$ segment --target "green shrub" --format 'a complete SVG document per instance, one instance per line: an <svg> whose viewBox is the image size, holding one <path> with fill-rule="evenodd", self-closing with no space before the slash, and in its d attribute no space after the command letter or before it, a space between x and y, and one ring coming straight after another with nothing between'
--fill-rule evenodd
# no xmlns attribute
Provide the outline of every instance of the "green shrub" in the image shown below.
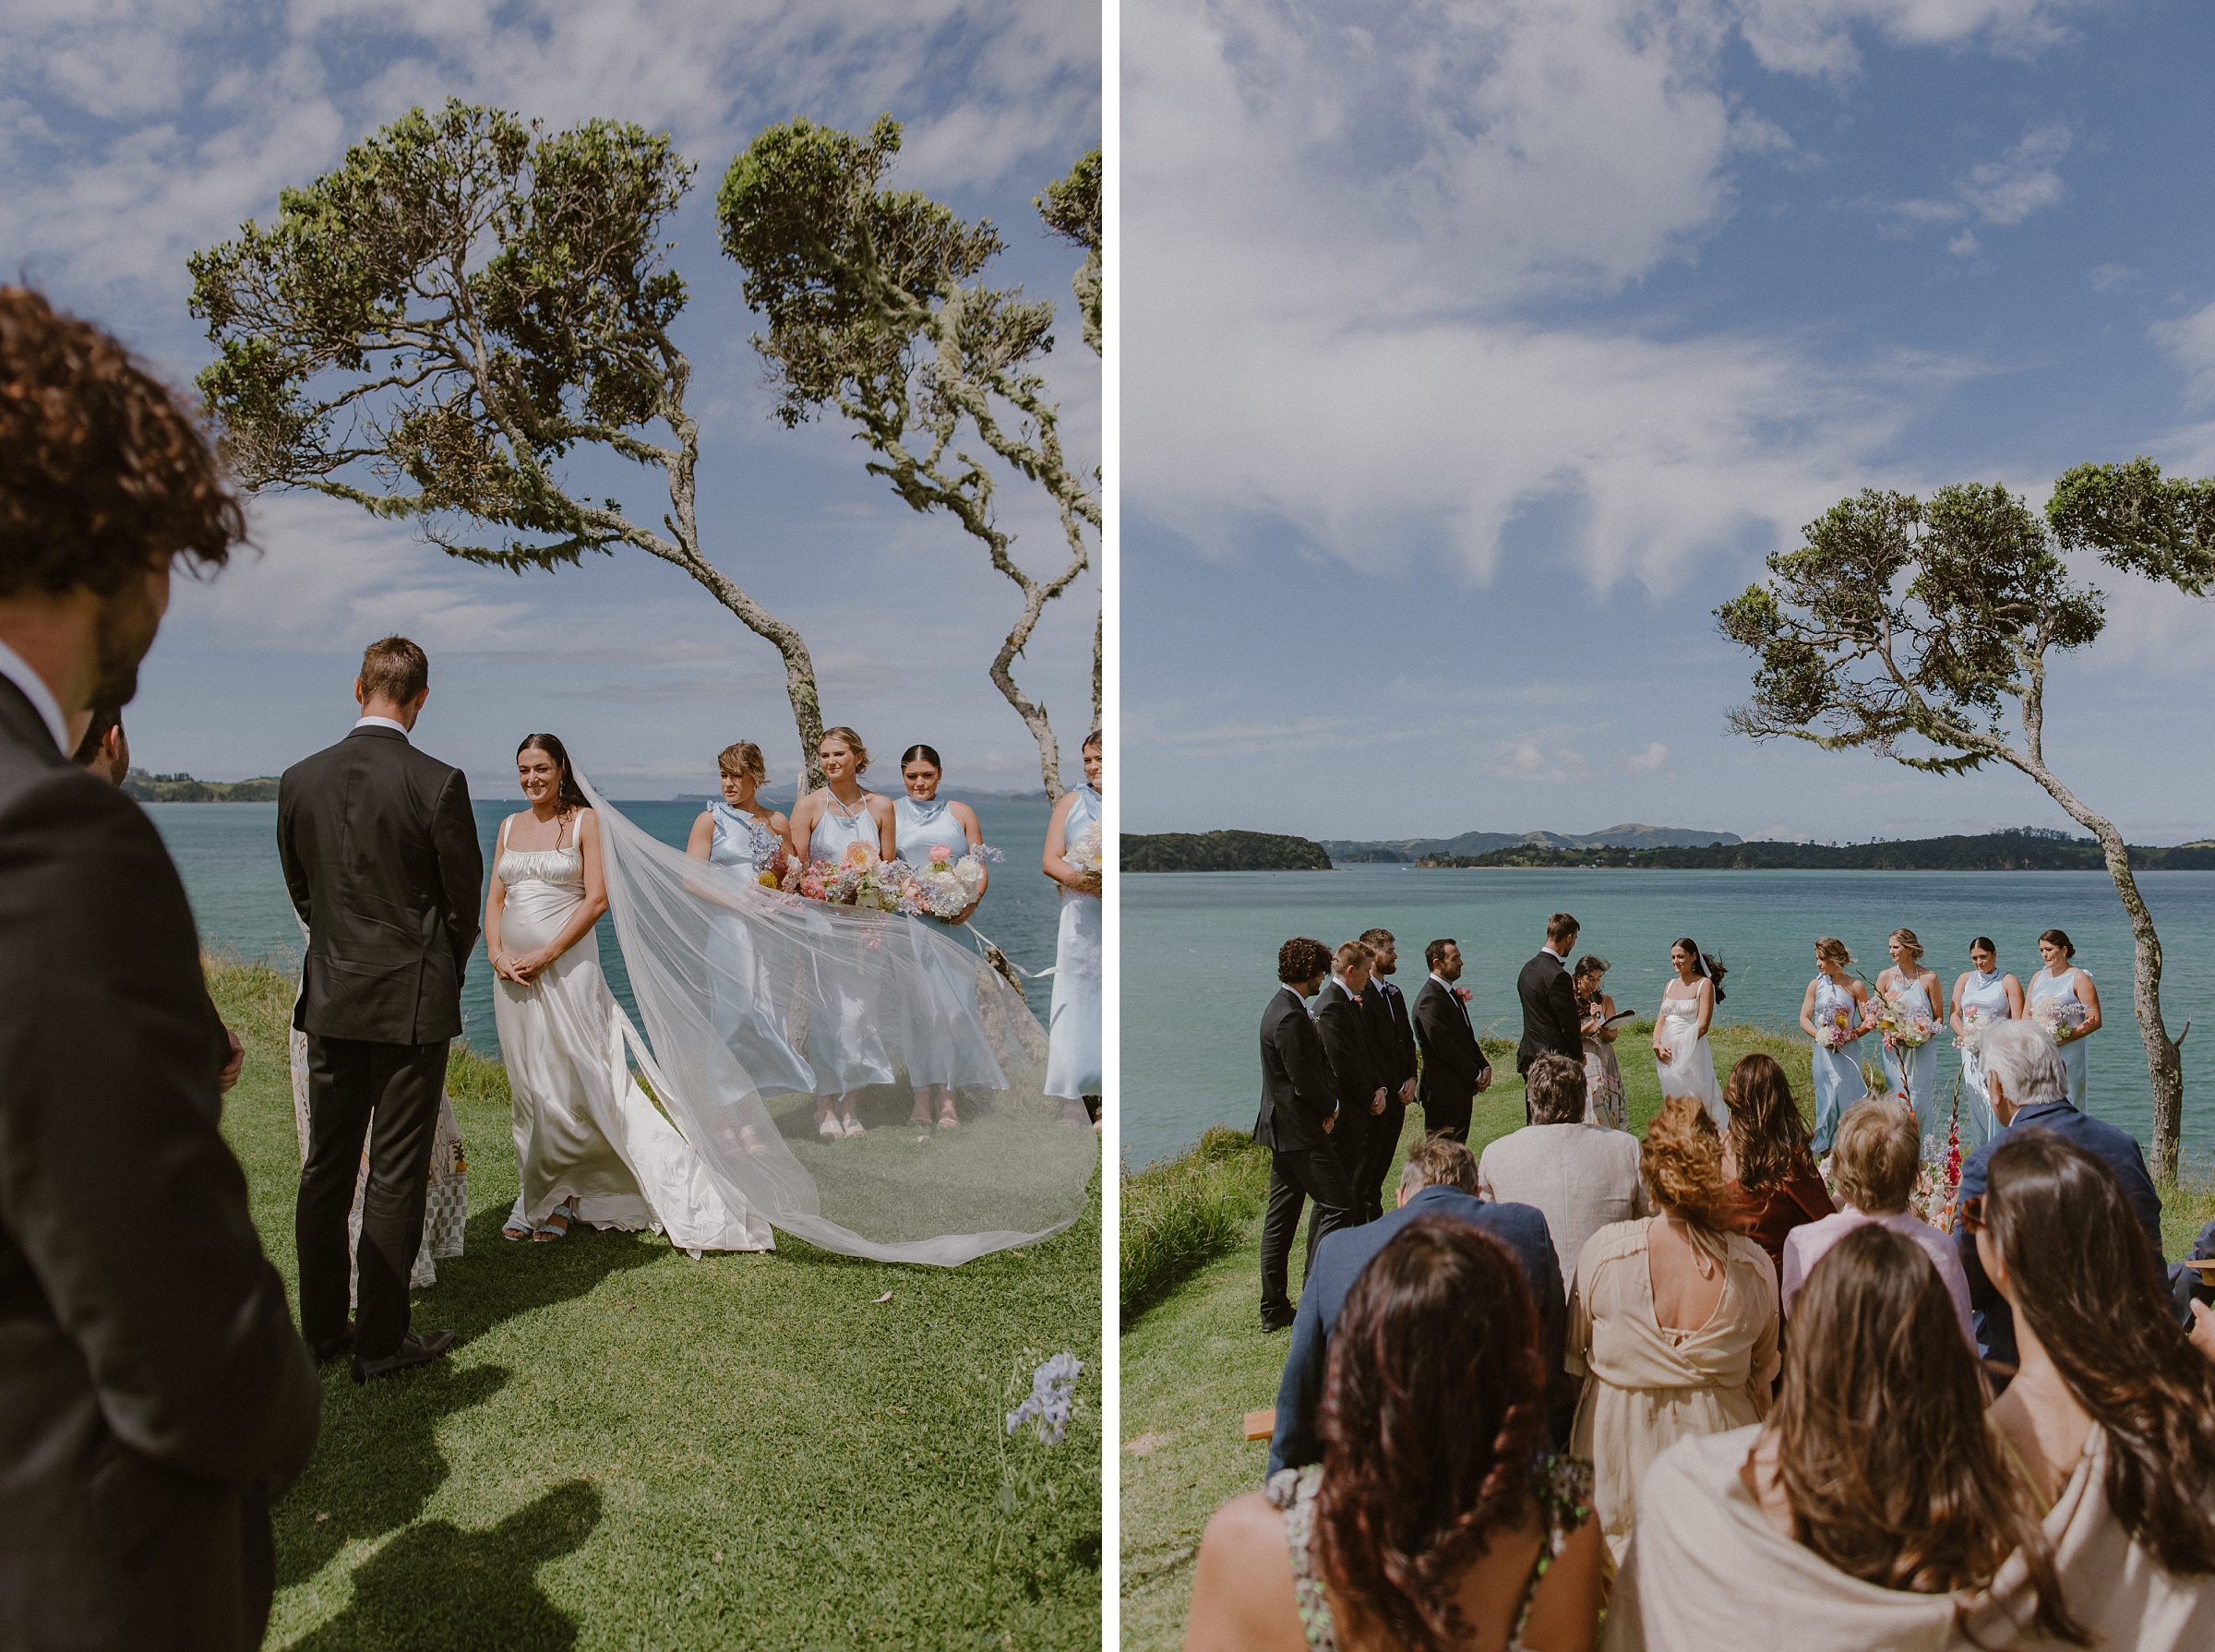
<svg viewBox="0 0 2215 1652"><path fill-rule="evenodd" d="M1188 1154L1121 1177L1119 1291L1122 1316L1126 1322L1208 1262L1239 1243L1266 1194L1270 1155L1245 1132L1213 1126Z"/></svg>

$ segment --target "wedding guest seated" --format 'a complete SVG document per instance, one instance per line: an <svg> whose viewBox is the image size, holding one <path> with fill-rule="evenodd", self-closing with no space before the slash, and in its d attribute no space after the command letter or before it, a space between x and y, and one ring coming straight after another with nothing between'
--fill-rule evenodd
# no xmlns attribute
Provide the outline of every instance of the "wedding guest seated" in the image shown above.
<svg viewBox="0 0 2215 1652"><path fill-rule="evenodd" d="M1651 1461L1680 1438L1738 1428L1760 1420L1778 1367L1777 1275L1766 1255L1739 1229L1739 1201L1722 1173L1722 1144L1702 1103L1694 1096L1667 1099L1646 1129L1640 1169L1655 1216L1603 1227L1587 1241L1578 1261L1563 1361L1572 1377L1586 1377L1571 1439L1571 1454L1595 1466L1595 1503L1616 1563L1629 1542L1639 1484Z"/></svg>
<svg viewBox="0 0 2215 1652"><path fill-rule="evenodd" d="M2015 1456L2058 1554L2064 1593L2071 1612L2108 1646L2197 1649L2215 1645L2215 1370L2178 1325L2133 1203L2101 1158L2055 1133L2011 1128L1997 1139L1987 1166L1987 1191L1962 1204L1962 1219L1988 1282L2011 1306L2018 1371L1989 1413Z"/></svg>
<svg viewBox="0 0 2215 1652"><path fill-rule="evenodd" d="M2088 1150L2109 1167L2146 1238L2155 1273L2166 1287L2167 1275L2161 1253L2161 1204L2137 1141L2127 1131L2078 1111L2067 1099L2067 1073L2053 1040L2034 1021L2005 1021L1984 1031L1980 1053L1985 1071L1987 1092L2001 1131L1966 1160L1957 1194L1957 1212L1985 1190L1989 1160L1999 1144L2018 1130L2044 1130ZM2017 1361L2011 1305L1985 1276L1974 1239L1957 1217L1953 1229L1957 1250L1969 1283L1979 1342L2003 1385Z"/></svg>
<svg viewBox="0 0 2215 1652"><path fill-rule="evenodd" d="M1602 1568L1586 1466L1547 1454L1543 1369L1536 1348L1545 1293L1535 1301L1518 1260L1506 1246L1466 1222L1431 1215L1400 1226L1347 1293L1320 1412L1320 1462L1273 1472L1267 1489L1224 1504L1207 1525L1199 1549L1183 1643L1188 1652L1306 1652L1310 1649L1526 1647L1534 1652L1581 1652L1594 1644ZM1335 1237L1374 1234L1380 1223Z"/></svg>
<svg viewBox="0 0 2215 1652"><path fill-rule="evenodd" d="M1647 1214L1639 1171L1640 1143L1624 1131L1587 1125L1588 1068L1550 1051L1534 1057L1525 1079L1533 1123L1485 1146L1479 1168L1479 1192L1484 1199L1531 1205L1544 1213L1557 1258L1578 1258L1590 1236L1603 1227Z"/></svg>
<svg viewBox="0 0 2215 1652"><path fill-rule="evenodd" d="M1851 1229L1873 1222L1910 1239L1930 1256L1955 1303L1960 1330L1972 1352L1976 1347L1967 1281L1952 1239L1908 1209L1920 1166L1921 1146L1915 1117L1907 1107L1880 1099L1864 1101L1848 1109L1836 1135L1829 1167L1843 1204L1836 1214L1791 1229L1784 1243L1780 1293L1781 1312L1790 1322L1794 1299L1818 1260Z"/></svg>
<svg viewBox="0 0 2215 1652"><path fill-rule="evenodd" d="M1844 1234L1814 1268L1801 1294L1779 1398L1766 1423L1682 1441L1653 1462L1638 1497L1635 1537L1610 1598L1607 1649L1790 1647L1792 1652L1863 1652L1869 1648L2016 1646L2018 1621L2045 1644L2083 1641L2076 1631L2089 1616L2057 1574L2053 1544L2025 1500L2005 1441L1986 1423L1984 1385L1973 1356L1953 1330L1956 1308L1920 1246L1873 1222ZM2127 1632L2106 1641L2111 1647L2142 1644Z"/></svg>
<svg viewBox="0 0 2215 1652"><path fill-rule="evenodd" d="M1740 1191L1743 1229L1769 1256L1780 1277L1785 1238L1797 1227L1834 1215L1836 1208L1816 1168L1807 1131L1780 1063L1758 1051L1740 1059L1731 1068L1724 1097L1730 1121L1723 1159L1724 1174Z"/></svg>
<svg viewBox="0 0 2215 1652"><path fill-rule="evenodd" d="M1319 1461L1323 1453L1317 1420L1332 1339L1348 1293L1364 1268L1396 1234L1421 1218L1435 1216L1458 1220L1500 1239L1521 1265L1537 1308L1539 1355L1545 1377L1546 1424L1556 1444L1565 1438L1576 1394L1562 1371L1565 1315L1560 1269L1542 1213L1529 1205L1484 1202L1477 1196L1477 1164L1465 1145L1433 1135L1418 1143L1407 1155L1398 1187L1398 1207L1375 1222L1338 1229L1316 1246L1299 1305L1278 1395L1269 1460L1270 1473Z"/></svg>

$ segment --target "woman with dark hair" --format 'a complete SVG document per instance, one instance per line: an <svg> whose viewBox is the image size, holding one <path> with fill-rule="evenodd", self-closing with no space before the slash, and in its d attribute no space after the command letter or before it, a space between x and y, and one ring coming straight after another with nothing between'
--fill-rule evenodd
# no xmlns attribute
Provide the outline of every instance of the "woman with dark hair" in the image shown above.
<svg viewBox="0 0 2215 1652"><path fill-rule="evenodd" d="M1684 1435L1719 1432L1759 1420L1776 1375L1779 1315L1776 1271L1763 1251L1741 1232L1738 1199L1722 1174L1722 1143L1702 1106L1688 1095L1666 1100L1646 1129L1639 1168L1655 1216L1603 1227L1586 1242L1578 1260L1563 1367L1574 1376L1586 1376L1572 1435L1572 1453L1594 1464L1596 1507L1617 1562L1630 1538L1637 1489L1649 1463Z"/></svg>
<svg viewBox="0 0 2215 1652"><path fill-rule="evenodd" d="M1586 1466L1545 1454L1544 1377L1537 1350L1537 1316L1520 1267L1501 1242L1461 1222L1429 1216L1411 1223L1378 1252L1357 1279L1335 1323L1318 1419L1323 1461L1272 1476L1266 1490L1231 1501L1212 1517L1200 1546L1183 1644L1189 1652L1283 1652L1527 1648L1532 1652L1574 1652L1594 1644L1602 1557Z"/></svg>
<svg viewBox="0 0 2215 1652"><path fill-rule="evenodd" d="M1956 1328L1953 1300L1926 1256L1909 1238L1872 1223L1846 1234L1816 1263L1798 1297L1779 1399L1764 1424L1683 1441L1654 1461L1638 1499L1636 1534L1610 1599L1608 1652L1639 1652L1639 1648L1789 1646L1794 1652L2018 1645L2017 1624L2042 1644L2088 1644L2081 1614L2057 1574L2053 1545L2025 1502L2004 1440L1987 1424L1982 1373ZM2110 1646L2147 1644L2110 1635Z"/></svg>
<svg viewBox="0 0 2215 1652"><path fill-rule="evenodd" d="M1671 946L1670 960L1676 977L1666 989L1656 1019L1652 1043L1662 1097L1689 1096L1702 1104L1718 1131L1728 1127L1728 1118L1707 1037L1716 1008L1723 999L1721 981L1727 970L1720 961L1702 952L1695 940L1682 937Z"/></svg>
<svg viewBox="0 0 2215 1652"><path fill-rule="evenodd" d="M1999 1022L2021 1017L2025 1012L2024 990L2015 976L1999 971L1997 947L1987 936L1972 939L1969 951L1970 969L1957 978L1951 997L1949 1021L1961 1054L1961 1090L1967 1107L1968 1129L1962 1145L1965 1154L1974 1151L1998 1131L1999 1126L1986 1088L1984 1069L1980 1051L1983 1031Z"/></svg>
<svg viewBox="0 0 2215 1652"><path fill-rule="evenodd" d="M2081 1111L2085 1106L2087 1083L2086 1040L2103 1024L2098 991L2089 973L2074 964L2074 946L2065 931L2049 928L2037 940L2043 966L2034 974L2028 991L2026 1014L2045 1029L2057 1045L2067 1075L2069 1102Z"/></svg>
<svg viewBox="0 0 2215 1652"><path fill-rule="evenodd" d="M2177 1649L2215 1646L2215 1369L2178 1326L2159 1262L2113 1173L2098 1157L2046 1131L2010 1131L1990 1153L1987 1191L1964 1202L1960 1213L1984 1273L2011 1306L2019 1366L1990 1418L2015 1454L2055 1546L2070 1610L2113 1645Z"/></svg>
<svg viewBox="0 0 2215 1652"><path fill-rule="evenodd" d="M1769 1255L1780 1279L1785 1239L1794 1228L1836 1214L1836 1208L1816 1168L1807 1131L1783 1068L1770 1056L1756 1051L1740 1059L1731 1069L1725 1096L1730 1120L1723 1149L1723 1171L1740 1193L1743 1231Z"/></svg>
<svg viewBox="0 0 2215 1652"><path fill-rule="evenodd" d="M1041 869L1059 885L1060 910L1056 971L1049 1020L1049 1052L1046 1095L1064 1101L1064 1124L1081 1128L1088 1116L1097 1127L1103 1065L1102 1015L1104 826L1104 738L1096 728L1087 735L1081 751L1087 784L1065 793L1050 815Z"/></svg>
<svg viewBox="0 0 2215 1652"><path fill-rule="evenodd" d="M980 820L970 805L937 796L944 770L937 750L927 744L915 744L903 754L900 768L905 794L893 801L898 857L914 868L927 869L936 861L975 860L977 871L975 900L942 925L965 925L983 900L989 882ZM909 1123L918 1127L956 1128L959 1119L951 1082L954 1062L946 1030L952 1023L976 1017L974 972L959 977L952 972L952 961L935 950L927 954L927 963L948 966L928 970L938 1008L913 1018L906 1054L915 1103ZM941 919L918 917L915 922L940 926Z"/></svg>
<svg viewBox="0 0 2215 1652"><path fill-rule="evenodd" d="M594 926L607 907L598 825L557 736L534 733L517 749L519 781L531 808L501 821L489 880L484 928L493 970L495 1020L509 1076L520 1190L502 1235L511 1240L559 1240L577 1220L600 1227L664 1230L676 1246L691 1251L769 1249L771 1229L755 1213L717 1191L684 1140L630 1076L616 1016L619 1013L600 970Z"/></svg>
<svg viewBox="0 0 2215 1652"><path fill-rule="evenodd" d="M1622 1072L1614 1047L1619 1033L1612 1022L1617 1011L1614 1000L1604 991L1604 976L1610 967L1605 959L1592 953L1580 958L1574 968L1573 989L1584 1016L1580 1030L1587 1092L1586 1123L1621 1131L1627 1129L1627 1103Z"/></svg>

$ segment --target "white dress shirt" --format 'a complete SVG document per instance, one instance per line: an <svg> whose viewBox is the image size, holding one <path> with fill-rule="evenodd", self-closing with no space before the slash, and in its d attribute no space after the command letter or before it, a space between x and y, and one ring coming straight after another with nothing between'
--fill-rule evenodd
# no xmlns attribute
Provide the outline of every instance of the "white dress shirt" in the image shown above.
<svg viewBox="0 0 2215 1652"><path fill-rule="evenodd" d="M377 715L365 715L359 718L353 727L377 727L389 729L401 735L404 739L410 734L406 726L396 719Z"/></svg>
<svg viewBox="0 0 2215 1652"><path fill-rule="evenodd" d="M56 697L42 677L14 651L4 642L0 642L0 676L9 681L26 696L48 727L57 750L67 756L73 748L67 734L67 724Z"/></svg>

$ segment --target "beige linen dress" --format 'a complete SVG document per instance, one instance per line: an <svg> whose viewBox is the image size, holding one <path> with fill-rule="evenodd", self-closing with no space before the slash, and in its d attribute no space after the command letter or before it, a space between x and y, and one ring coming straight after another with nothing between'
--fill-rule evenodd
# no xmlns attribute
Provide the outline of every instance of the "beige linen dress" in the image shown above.
<svg viewBox="0 0 2215 1652"><path fill-rule="evenodd" d="M1572 1297L1564 1363L1569 1374L1586 1378L1572 1435L1571 1454L1594 1465L1596 1503L1613 1564L1620 1565L1630 1539L1640 1484L1651 1461L1680 1439L1721 1432L1760 1420L1779 1359L1777 1274L1766 1254L1748 1238L1691 1230L1694 1243L1721 1263L1722 1293L1706 1323L1694 1332L1664 1328L1657 1322L1648 1261L1648 1232L1656 1217L1603 1227L1583 1247Z"/></svg>

